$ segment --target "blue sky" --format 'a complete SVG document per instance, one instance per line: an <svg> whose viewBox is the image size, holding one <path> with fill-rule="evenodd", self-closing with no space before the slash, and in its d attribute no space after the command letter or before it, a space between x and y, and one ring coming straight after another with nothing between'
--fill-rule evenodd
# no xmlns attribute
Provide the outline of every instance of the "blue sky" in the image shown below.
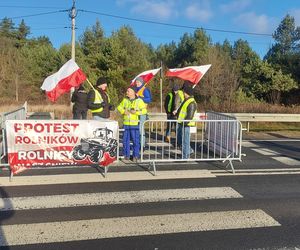
<svg viewBox="0 0 300 250"><path fill-rule="evenodd" d="M99 14L79 11L76 20L76 38L78 39L87 27L92 27L98 18L103 28L106 36L110 36L111 32L118 30L121 25L130 25L138 38L147 43L151 43L154 47L174 41L178 42L184 33L191 33L195 31L192 27L201 27L206 29L213 42L223 42L226 38L232 43L240 38L247 40L252 48L263 58L273 42L271 35L287 13L295 17L296 25L300 26L300 1L296 0L160 0L112 0L108 1L100 0L76 0L76 8L80 10L97 12ZM0 0L0 18L10 17L17 26L21 20L20 16L37 15L23 18L25 22L31 29L31 38L43 35L49 37L54 46L58 48L65 43L69 43L71 39L71 22L66 12L62 12L44 15L39 14L61 10L70 9L72 5L72 0L54 0L48 1L26 0ZM189 27L176 27L143 22L139 22L120 18L115 18L107 15L112 15L121 17L179 25ZM263 34L266 35L254 35L226 32L220 32L211 30L221 30Z"/></svg>

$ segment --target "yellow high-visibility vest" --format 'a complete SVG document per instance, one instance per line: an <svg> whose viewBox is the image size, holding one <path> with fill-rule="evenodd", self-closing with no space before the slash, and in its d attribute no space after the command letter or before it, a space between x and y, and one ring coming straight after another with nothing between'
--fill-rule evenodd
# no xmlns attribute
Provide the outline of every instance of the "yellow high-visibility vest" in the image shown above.
<svg viewBox="0 0 300 250"><path fill-rule="evenodd" d="M189 99L183 103L183 105L180 110L180 112L178 116L178 119L179 123L183 123L179 121L185 120L187 113L187 109L188 105L192 103L193 102L197 103L196 102L194 98L191 98ZM191 121L186 125L189 126L194 126L196 125L195 122ZM194 119L194 114L196 113L196 109L193 115L193 121Z"/></svg>
<svg viewBox="0 0 300 250"><path fill-rule="evenodd" d="M94 90L95 93L94 102L92 103L97 104L101 104L103 101L103 99L99 91L95 89ZM103 111L103 107L96 109L91 109L91 112L94 113L99 113ZM106 92L108 99L108 103L110 103L110 99L108 94Z"/></svg>
<svg viewBox="0 0 300 250"><path fill-rule="evenodd" d="M181 104L184 100L184 94L182 90L178 90L178 94L180 98L180 102Z"/></svg>
<svg viewBox="0 0 300 250"><path fill-rule="evenodd" d="M172 109L172 105L174 96L173 92L168 93L168 97L169 95L170 97L168 104L168 109L167 110L169 114L172 110L170 109Z"/></svg>
<svg viewBox="0 0 300 250"><path fill-rule="evenodd" d="M146 106L143 100L139 98L137 98L133 100L127 99L129 98L124 98L117 108L117 109L123 116L123 124L125 125L134 126L139 124L139 116L147 114ZM137 112L135 114L131 114L131 113L127 115L126 116L125 111L129 111L134 110Z"/></svg>

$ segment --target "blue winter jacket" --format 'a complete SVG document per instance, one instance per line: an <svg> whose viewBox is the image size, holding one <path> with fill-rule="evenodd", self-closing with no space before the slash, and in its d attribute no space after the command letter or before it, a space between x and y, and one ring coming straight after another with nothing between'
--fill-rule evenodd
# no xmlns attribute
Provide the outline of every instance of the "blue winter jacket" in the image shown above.
<svg viewBox="0 0 300 250"><path fill-rule="evenodd" d="M150 90L146 87L147 88L145 88L143 93L144 97L140 97L146 104L150 104L148 103L152 102L152 98ZM145 85L143 84L142 86L138 87L135 88L136 92L137 92Z"/></svg>

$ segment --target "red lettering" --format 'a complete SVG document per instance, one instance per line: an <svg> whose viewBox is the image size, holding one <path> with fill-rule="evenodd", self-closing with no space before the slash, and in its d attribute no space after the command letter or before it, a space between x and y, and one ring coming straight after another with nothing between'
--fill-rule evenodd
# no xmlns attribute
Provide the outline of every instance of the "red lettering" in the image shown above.
<svg viewBox="0 0 300 250"><path fill-rule="evenodd" d="M43 124L39 123L37 124L35 124L34 129L35 132L38 133L42 133L44 131L44 127Z"/></svg>
<svg viewBox="0 0 300 250"><path fill-rule="evenodd" d="M22 137L20 136L16 136L15 139L15 144L21 144L22 142Z"/></svg>
<svg viewBox="0 0 300 250"><path fill-rule="evenodd" d="M19 130L23 129L21 127L21 124L19 123L15 123L14 126L14 130L16 134Z"/></svg>
<svg viewBox="0 0 300 250"><path fill-rule="evenodd" d="M61 133L62 129L61 131L61 124L54 124L54 127L53 132L56 133Z"/></svg>
<svg viewBox="0 0 300 250"><path fill-rule="evenodd" d="M75 131L79 125L80 124L69 124L73 127L73 131L71 132L75 132Z"/></svg>

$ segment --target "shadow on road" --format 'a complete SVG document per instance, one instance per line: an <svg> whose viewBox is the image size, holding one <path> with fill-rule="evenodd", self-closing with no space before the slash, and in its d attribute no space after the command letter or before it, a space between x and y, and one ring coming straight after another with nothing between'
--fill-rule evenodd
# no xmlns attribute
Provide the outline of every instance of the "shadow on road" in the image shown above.
<svg viewBox="0 0 300 250"><path fill-rule="evenodd" d="M9 198L7 193L3 187L0 187L0 194L2 202L1 200L0 204L0 249L10 249L8 245L7 247L7 243L8 243L6 239L4 230L3 229L4 221L8 219L14 215L14 210L10 210L4 211L3 212L4 208L12 207L12 204Z"/></svg>

